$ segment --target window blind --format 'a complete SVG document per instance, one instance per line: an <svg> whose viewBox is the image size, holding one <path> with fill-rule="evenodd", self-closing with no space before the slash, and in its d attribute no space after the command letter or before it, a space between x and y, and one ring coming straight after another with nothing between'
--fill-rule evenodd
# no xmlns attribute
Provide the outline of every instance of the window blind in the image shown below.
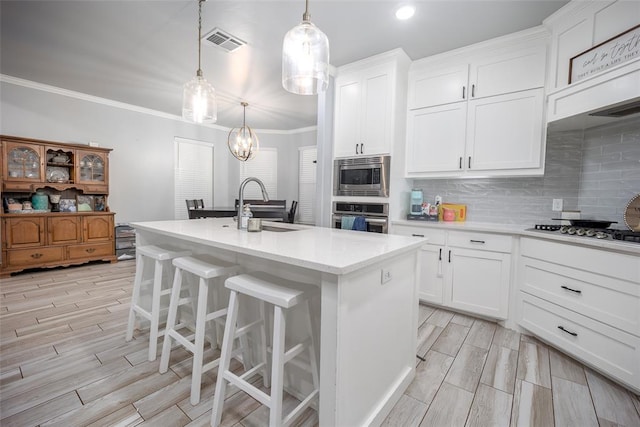
<svg viewBox="0 0 640 427"><path fill-rule="evenodd" d="M254 177L260 179L264 184L270 199L277 199L277 178L278 164L277 166L278 153L276 148L261 148L254 159L241 163L240 170L240 182L249 177ZM245 187L244 196L245 199L262 199L262 194L259 186L255 183L250 183Z"/></svg>
<svg viewBox="0 0 640 427"><path fill-rule="evenodd" d="M175 138L175 160L174 183L175 188L174 213L175 219L187 219L188 215L185 200L188 199L204 199L204 206L212 206L213 202L213 173L214 147L209 143L198 141Z"/></svg>

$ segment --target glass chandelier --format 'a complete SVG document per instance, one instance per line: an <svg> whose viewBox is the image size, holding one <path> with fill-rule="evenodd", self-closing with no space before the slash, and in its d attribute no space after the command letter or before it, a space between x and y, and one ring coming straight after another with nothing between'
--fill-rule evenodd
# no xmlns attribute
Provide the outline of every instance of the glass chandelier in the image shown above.
<svg viewBox="0 0 640 427"><path fill-rule="evenodd" d="M305 12L303 16L303 22L291 29L285 36L283 44L282 77L283 86L288 92L304 95L314 95L327 89L329 80L328 72L329 64L329 43L326 35L311 22L308 10L308 0L306 0Z"/></svg>
<svg viewBox="0 0 640 427"><path fill-rule="evenodd" d="M249 104L245 102L240 102L244 109L243 114L243 124L241 128L235 128L230 131L228 137L228 148L234 157L241 161L248 161L255 157L259 148L259 141L257 135L250 127L246 126L246 108Z"/></svg>
<svg viewBox="0 0 640 427"><path fill-rule="evenodd" d="M198 37L198 69L195 77L184 85L182 111L182 115L184 119L197 123L215 123L217 120L217 107L216 103L215 90L211 84L204 78L201 68L201 17L202 3L206 0L198 0L199 4Z"/></svg>

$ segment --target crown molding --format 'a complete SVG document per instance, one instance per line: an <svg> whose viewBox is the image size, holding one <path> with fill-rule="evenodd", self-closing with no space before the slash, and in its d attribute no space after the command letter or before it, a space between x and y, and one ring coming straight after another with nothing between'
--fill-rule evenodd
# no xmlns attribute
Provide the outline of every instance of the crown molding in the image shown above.
<svg viewBox="0 0 640 427"><path fill-rule="evenodd" d="M68 97L84 101L135 112L172 120L189 123L180 116L138 106L109 99L86 94L81 92L73 91L8 75L0 74L0 82L11 84L45 92ZM288 130L262 129L256 129L256 132L267 134L282 134L287 135L303 133L317 130L317 126L310 126L310 127ZM227 127L214 124L202 124L201 126L228 132L232 129Z"/></svg>

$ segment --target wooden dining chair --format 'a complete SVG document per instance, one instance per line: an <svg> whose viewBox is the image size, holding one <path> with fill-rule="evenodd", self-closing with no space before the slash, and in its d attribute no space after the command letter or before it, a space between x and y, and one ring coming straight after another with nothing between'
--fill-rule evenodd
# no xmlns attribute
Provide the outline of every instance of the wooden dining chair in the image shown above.
<svg viewBox="0 0 640 427"><path fill-rule="evenodd" d="M204 203L203 199L187 199L185 200L187 207L189 219L193 219L205 217L198 213L198 211L204 209Z"/></svg>
<svg viewBox="0 0 640 427"><path fill-rule="evenodd" d="M287 222L290 223L294 223L298 202L294 200L293 202L292 200L292 204L287 216Z"/></svg>

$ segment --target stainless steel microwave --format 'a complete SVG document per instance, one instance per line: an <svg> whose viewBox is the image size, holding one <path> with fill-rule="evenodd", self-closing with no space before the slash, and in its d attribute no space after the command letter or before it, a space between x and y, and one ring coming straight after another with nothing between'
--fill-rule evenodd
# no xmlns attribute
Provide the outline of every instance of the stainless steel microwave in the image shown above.
<svg viewBox="0 0 640 427"><path fill-rule="evenodd" d="M334 160L334 196L370 196L389 197L390 156L376 156L374 157L362 157L339 159Z"/></svg>

